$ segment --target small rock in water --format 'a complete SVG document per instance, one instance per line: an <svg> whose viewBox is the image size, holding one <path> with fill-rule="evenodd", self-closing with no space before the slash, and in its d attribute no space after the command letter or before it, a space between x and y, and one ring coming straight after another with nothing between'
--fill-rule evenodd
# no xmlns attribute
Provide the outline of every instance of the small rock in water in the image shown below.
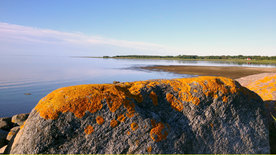
<svg viewBox="0 0 276 155"><path fill-rule="evenodd" d="M21 114L15 115L13 116L11 122L14 123L18 124L19 125L23 125L26 119L28 118L29 114L30 113L24 113L26 114Z"/></svg>
<svg viewBox="0 0 276 155"><path fill-rule="evenodd" d="M7 145L6 145L0 148L0 154L3 154L5 150L7 147Z"/></svg>
<svg viewBox="0 0 276 155"><path fill-rule="evenodd" d="M30 93L24 93L24 95L33 95Z"/></svg>
<svg viewBox="0 0 276 155"><path fill-rule="evenodd" d="M15 126L17 127L12 128L8 134L6 138L9 142L17 133L20 129L20 126Z"/></svg>
<svg viewBox="0 0 276 155"><path fill-rule="evenodd" d="M117 84L121 82L119 81L113 81L113 84Z"/></svg>

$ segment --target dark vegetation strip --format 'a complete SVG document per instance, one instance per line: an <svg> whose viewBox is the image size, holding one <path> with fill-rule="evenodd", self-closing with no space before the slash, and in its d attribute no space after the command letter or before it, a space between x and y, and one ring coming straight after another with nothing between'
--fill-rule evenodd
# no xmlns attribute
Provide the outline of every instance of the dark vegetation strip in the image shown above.
<svg viewBox="0 0 276 155"><path fill-rule="evenodd" d="M162 59L181 60L187 60L206 61L223 61L240 63L244 63L263 64L276 64L276 56L246 56L242 55L232 56L228 55L216 56L207 56L187 55L170 56L166 56L146 55L118 55L116 56L103 56L103 58L108 58L127 59Z"/></svg>

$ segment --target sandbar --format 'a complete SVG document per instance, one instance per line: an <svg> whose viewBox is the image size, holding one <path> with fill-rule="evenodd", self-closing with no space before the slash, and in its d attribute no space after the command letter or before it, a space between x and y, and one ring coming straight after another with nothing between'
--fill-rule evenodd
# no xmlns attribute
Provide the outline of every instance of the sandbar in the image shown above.
<svg viewBox="0 0 276 155"><path fill-rule="evenodd" d="M173 65L165 66L159 65L161 66L153 66L141 67L141 69L143 69L155 71L162 71L175 73L180 74L200 75L203 76L222 76L230 78L235 79L251 75L263 73L276 73L276 67L267 68L261 67L249 67L229 66L198 66L178 65Z"/></svg>

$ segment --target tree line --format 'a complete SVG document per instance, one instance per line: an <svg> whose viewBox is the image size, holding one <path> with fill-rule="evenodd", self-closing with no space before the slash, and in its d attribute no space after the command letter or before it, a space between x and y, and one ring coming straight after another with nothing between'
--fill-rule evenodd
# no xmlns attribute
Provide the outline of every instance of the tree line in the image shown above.
<svg viewBox="0 0 276 155"><path fill-rule="evenodd" d="M165 56L147 55L119 55L115 56L111 56L113 57L105 56L102 58L155 58L172 59L172 58L179 59L244 59L261 60L276 60L276 56L250 56L238 55L234 56L226 55L216 56L210 55L212 56L205 56L191 55L187 55L169 56Z"/></svg>

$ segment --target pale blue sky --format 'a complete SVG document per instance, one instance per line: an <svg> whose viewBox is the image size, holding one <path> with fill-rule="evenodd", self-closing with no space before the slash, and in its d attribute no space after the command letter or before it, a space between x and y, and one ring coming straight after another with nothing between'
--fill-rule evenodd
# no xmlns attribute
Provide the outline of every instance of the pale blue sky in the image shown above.
<svg viewBox="0 0 276 155"><path fill-rule="evenodd" d="M97 56L104 55L131 54L177 55L182 54L215 55L235 55L239 54L248 55L276 55L276 0L96 0L83 0L79 1L65 0L52 1L48 0L0 0L0 54L17 54L21 55L28 54L34 54L41 55L45 54L70 55L93 55ZM50 42L45 43L45 39Z"/></svg>

